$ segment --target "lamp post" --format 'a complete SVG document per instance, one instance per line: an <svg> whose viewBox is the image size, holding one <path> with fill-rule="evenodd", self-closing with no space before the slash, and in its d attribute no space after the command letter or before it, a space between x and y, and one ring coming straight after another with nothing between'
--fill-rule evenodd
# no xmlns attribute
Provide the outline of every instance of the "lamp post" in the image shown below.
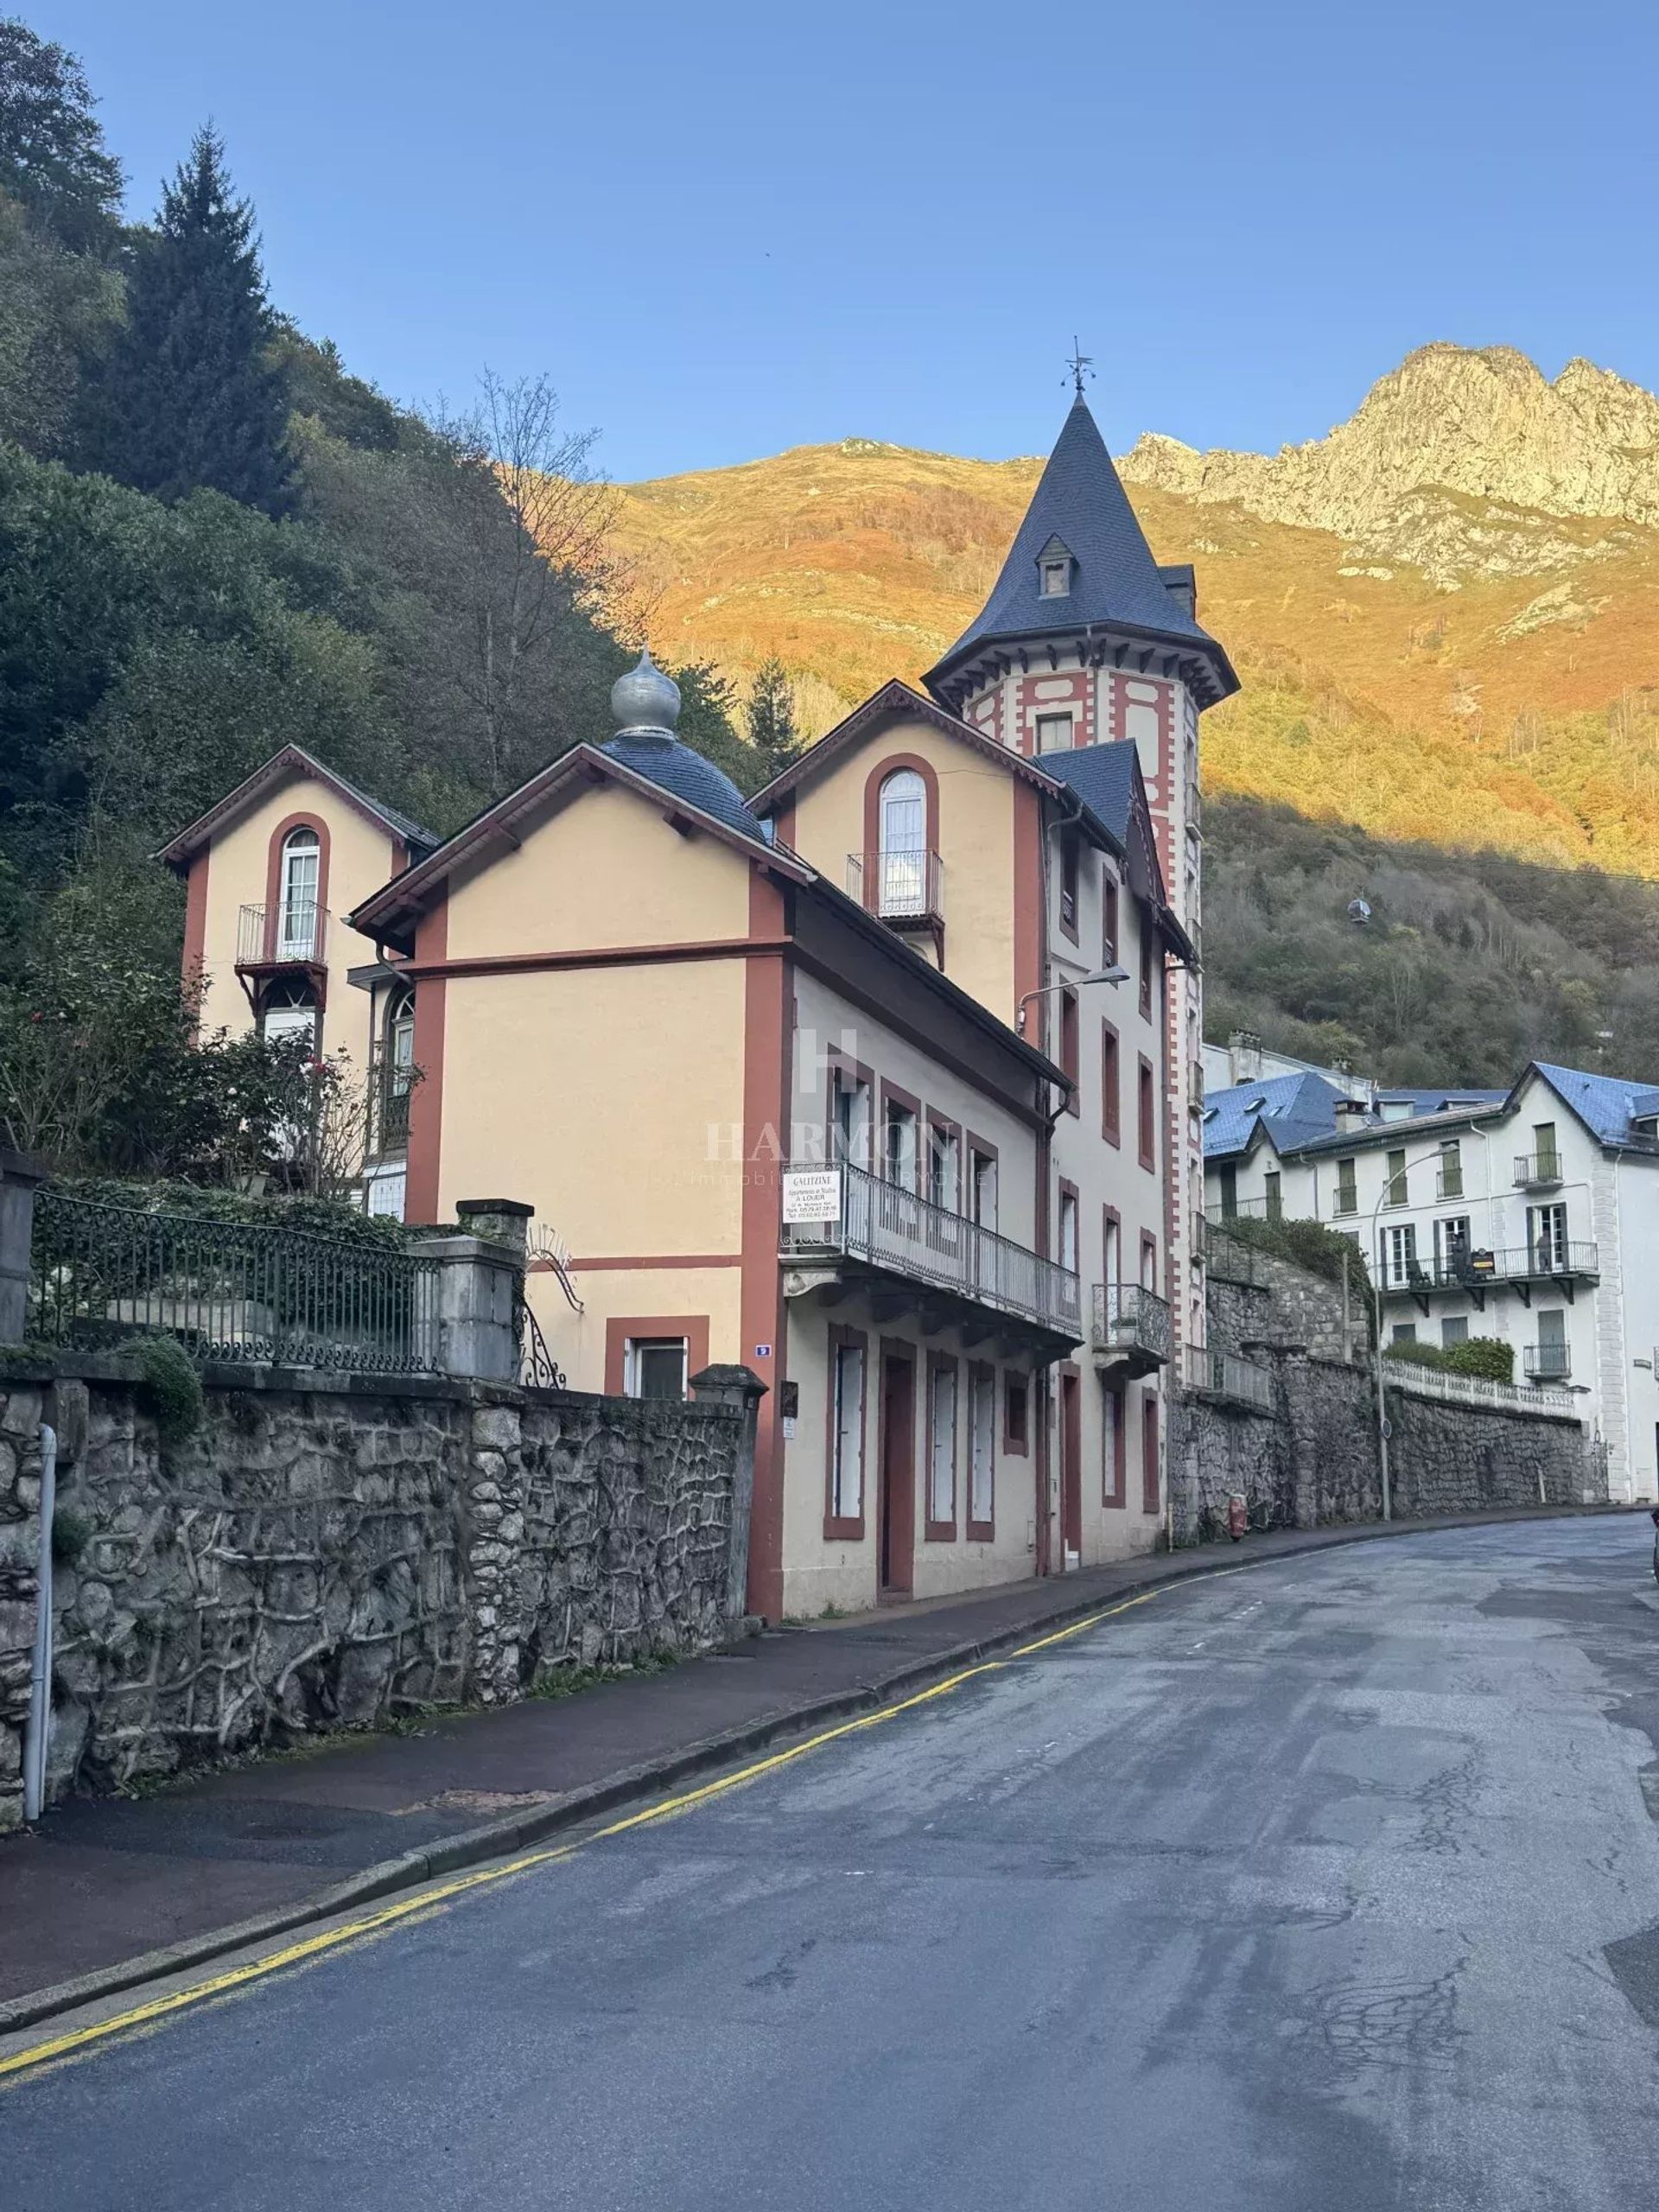
<svg viewBox="0 0 1659 2212"><path fill-rule="evenodd" d="M1129 971L1121 965L1114 964L1027 992L1019 1000L1016 1010L1015 1027L1017 1033L1024 1035L1027 1024L1027 1007L1035 1000L1068 989L1076 989L1098 983L1110 983L1115 987L1129 979Z"/></svg>
<svg viewBox="0 0 1659 2212"><path fill-rule="evenodd" d="M1381 1213L1397 1179L1403 1185L1414 1166L1421 1166L1440 1157L1438 1145L1435 1153L1406 1162L1397 1177L1385 1173L1380 1195L1371 1211L1369 1264L1372 1268L1372 1294L1374 1327L1373 1358L1382 1516L1385 1522L1393 1519L1391 1479L1382 1359L1382 1276L1384 1268L1376 1232Z"/></svg>

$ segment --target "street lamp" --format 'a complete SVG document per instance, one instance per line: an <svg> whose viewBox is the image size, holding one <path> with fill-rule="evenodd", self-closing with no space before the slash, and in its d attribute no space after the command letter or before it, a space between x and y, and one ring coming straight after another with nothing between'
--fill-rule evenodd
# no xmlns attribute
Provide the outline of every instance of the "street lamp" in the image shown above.
<svg viewBox="0 0 1659 2212"><path fill-rule="evenodd" d="M1403 1184L1414 1166L1423 1166L1440 1157L1438 1144L1435 1153L1406 1163L1396 1177L1386 1172L1379 1198L1371 1210L1370 1246L1366 1256L1371 1273L1374 1328L1373 1362L1382 1513L1384 1522L1392 1521L1391 1471L1389 1463L1382 1361L1382 1275L1385 1268L1378 1246L1377 1225L1383 1208L1396 1181Z"/></svg>
<svg viewBox="0 0 1659 2212"><path fill-rule="evenodd" d="M1129 971L1120 964L1114 964L1027 992L1018 1001L1015 1025L1017 1033L1023 1035L1027 1027L1027 1008L1033 1000L1067 989L1078 988L1098 983L1110 983L1115 987L1129 979Z"/></svg>

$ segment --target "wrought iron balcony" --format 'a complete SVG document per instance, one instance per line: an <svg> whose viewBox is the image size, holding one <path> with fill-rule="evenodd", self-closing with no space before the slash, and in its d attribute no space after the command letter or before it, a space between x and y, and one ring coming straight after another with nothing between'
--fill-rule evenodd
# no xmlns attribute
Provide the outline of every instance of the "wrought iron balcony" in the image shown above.
<svg viewBox="0 0 1659 2212"><path fill-rule="evenodd" d="M849 894L874 915L899 929L929 926L943 920L943 863L938 853L922 849L849 854L847 885Z"/></svg>
<svg viewBox="0 0 1659 2212"><path fill-rule="evenodd" d="M1126 1366L1131 1376L1149 1373L1169 1361L1172 1339L1171 1318L1168 1302L1147 1288L1135 1284L1096 1283L1092 1289L1091 1348L1098 1359Z"/></svg>
<svg viewBox="0 0 1659 2212"><path fill-rule="evenodd" d="M1205 1209L1206 1217L1213 1226L1222 1227L1238 1220L1260 1220L1280 1221L1287 1218L1282 1193L1224 1198L1217 1206Z"/></svg>
<svg viewBox="0 0 1659 2212"><path fill-rule="evenodd" d="M1390 1260L1385 1251L1380 1261L1382 1287L1387 1293L1417 1294L1440 1289L1475 1290L1491 1284L1529 1285L1542 1281L1594 1281L1599 1278L1599 1247L1594 1242L1540 1240L1535 1245L1493 1249L1474 1249L1430 1259Z"/></svg>
<svg viewBox="0 0 1659 2212"><path fill-rule="evenodd" d="M1515 1186L1530 1189L1557 1186L1564 1179L1560 1156L1553 1150L1515 1157Z"/></svg>
<svg viewBox="0 0 1659 2212"><path fill-rule="evenodd" d="M1272 1408L1272 1378L1268 1369L1243 1357L1204 1347L1188 1346L1185 1357L1185 1380L1188 1389L1199 1395L1220 1399L1267 1411Z"/></svg>
<svg viewBox="0 0 1659 2212"><path fill-rule="evenodd" d="M1464 1179L1461 1167L1439 1169L1437 1173L1436 1185L1438 1198L1443 1200L1462 1198L1465 1194Z"/></svg>
<svg viewBox="0 0 1659 2212"><path fill-rule="evenodd" d="M1545 1383L1565 1381L1571 1374L1570 1348L1563 1342L1526 1345L1522 1354L1522 1370L1529 1381Z"/></svg>
<svg viewBox="0 0 1659 2212"><path fill-rule="evenodd" d="M913 1305L917 1290L1023 1322L1075 1345L1082 1338L1077 1274L893 1182L850 1165L785 1173L785 1215L802 1202L825 1205L822 1218L785 1221L785 1293L795 1296L868 1273L874 1292L888 1300L898 1287L908 1287L901 1304Z"/></svg>
<svg viewBox="0 0 1659 2212"><path fill-rule="evenodd" d="M323 963L327 915L325 909L312 902L287 902L273 906L263 903L245 905L239 908L236 960L238 970L269 970L286 966L315 967Z"/></svg>
<svg viewBox="0 0 1659 2212"><path fill-rule="evenodd" d="M412 1071L377 1060L372 1064L367 1092L368 1120L366 1154L371 1160L406 1152L410 1129L410 1099L414 1079Z"/></svg>

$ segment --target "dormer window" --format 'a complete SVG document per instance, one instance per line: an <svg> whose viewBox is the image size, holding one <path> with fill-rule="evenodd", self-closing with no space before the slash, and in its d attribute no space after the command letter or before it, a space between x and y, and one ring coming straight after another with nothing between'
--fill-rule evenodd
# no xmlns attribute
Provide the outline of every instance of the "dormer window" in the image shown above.
<svg viewBox="0 0 1659 2212"><path fill-rule="evenodd" d="M1069 555L1045 556L1040 563L1040 595L1045 597L1070 595L1071 563Z"/></svg>

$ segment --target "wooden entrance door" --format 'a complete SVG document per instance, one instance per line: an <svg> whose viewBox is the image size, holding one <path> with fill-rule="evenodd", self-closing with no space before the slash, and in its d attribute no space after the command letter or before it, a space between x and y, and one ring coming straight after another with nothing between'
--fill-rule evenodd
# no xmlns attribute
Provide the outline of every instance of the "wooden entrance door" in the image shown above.
<svg viewBox="0 0 1659 2212"><path fill-rule="evenodd" d="M1060 1400L1061 1509L1064 1570L1081 1562L1082 1544L1082 1451L1080 1414L1080 1379L1076 1374L1064 1372L1059 1376Z"/></svg>
<svg viewBox="0 0 1659 2212"><path fill-rule="evenodd" d="M1149 1389L1142 1393L1143 1510L1149 1515L1157 1516L1160 1508L1159 1450L1160 1402L1154 1392Z"/></svg>
<svg viewBox="0 0 1659 2212"><path fill-rule="evenodd" d="M915 1363L913 1357L887 1351L883 1351L880 1435L880 1586L883 1595L909 1595L913 1586L915 1494Z"/></svg>

